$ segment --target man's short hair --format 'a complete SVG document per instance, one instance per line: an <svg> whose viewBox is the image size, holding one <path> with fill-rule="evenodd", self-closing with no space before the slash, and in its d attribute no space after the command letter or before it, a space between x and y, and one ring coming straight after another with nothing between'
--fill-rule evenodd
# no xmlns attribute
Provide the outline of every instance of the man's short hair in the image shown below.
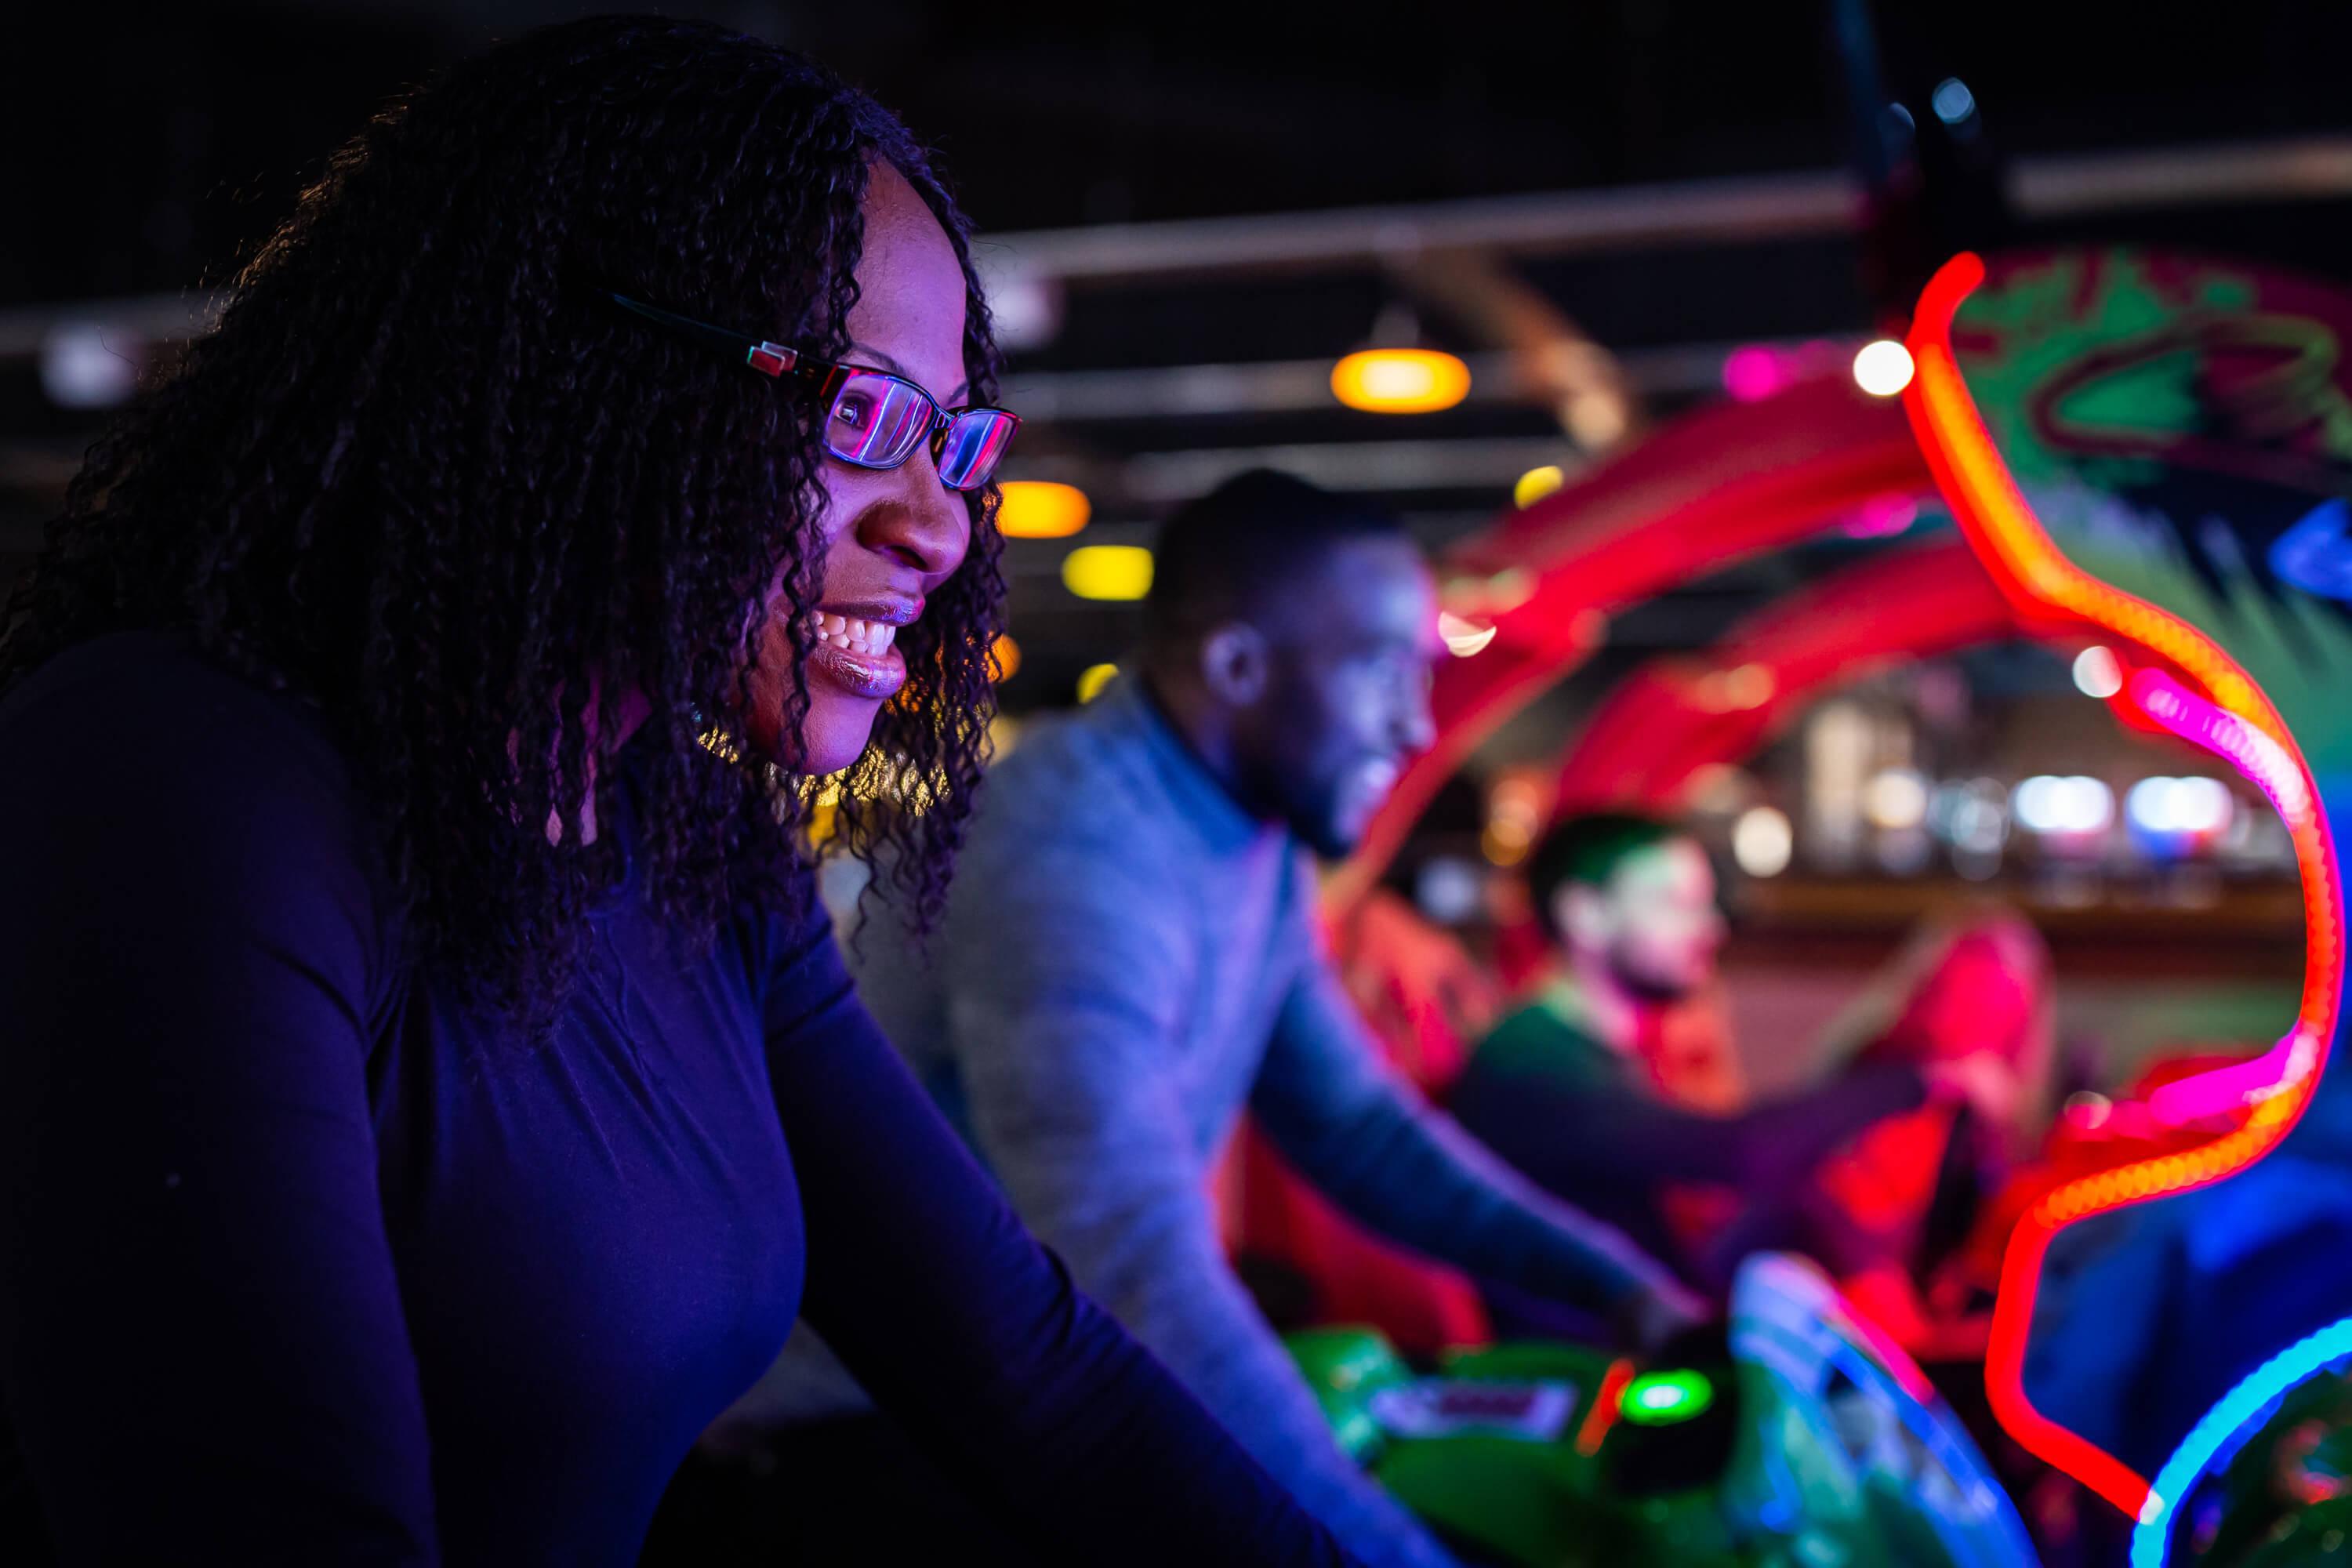
<svg viewBox="0 0 2352 1568"><path fill-rule="evenodd" d="M1240 474L1182 507L1165 521L1155 542L1153 580L1146 605L1146 637L1161 645L1237 618L1247 618L1277 599L1337 545L1355 539L1407 537L1397 515L1363 498L1335 493L1275 469L1255 469Z"/></svg>
<svg viewBox="0 0 2352 1568"><path fill-rule="evenodd" d="M1689 836L1684 828L1660 819L1628 812L1596 812L1568 816L1554 824L1535 845L1527 860L1526 877L1537 921L1549 936L1560 938L1553 910L1559 890L1570 884L1605 888L1619 868L1635 854Z"/></svg>

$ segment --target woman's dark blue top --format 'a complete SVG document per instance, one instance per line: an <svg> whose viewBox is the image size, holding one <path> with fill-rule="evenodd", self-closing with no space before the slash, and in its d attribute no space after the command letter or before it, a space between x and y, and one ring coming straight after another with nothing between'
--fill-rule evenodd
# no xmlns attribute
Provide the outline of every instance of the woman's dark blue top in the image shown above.
<svg viewBox="0 0 2352 1568"><path fill-rule="evenodd" d="M1134 1562L1337 1563L1338 1550L1024 1233L867 1019L820 913L740 917L705 952L679 952L629 878L594 918L588 973L547 1045L520 1044L402 958L374 868L373 839L340 753L303 708L216 669L164 636L101 638L50 661L0 704L0 1406L25 1468L0 1515L0 1557L12 1563L41 1524L66 1562L622 1563L633 1561L660 1492L698 1432L771 1362L800 1310L921 1441L1034 1531Z"/></svg>

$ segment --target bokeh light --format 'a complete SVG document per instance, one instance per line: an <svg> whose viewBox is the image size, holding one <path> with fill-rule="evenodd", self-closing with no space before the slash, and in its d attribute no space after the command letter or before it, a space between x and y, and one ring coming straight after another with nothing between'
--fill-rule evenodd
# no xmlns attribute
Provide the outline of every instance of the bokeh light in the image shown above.
<svg viewBox="0 0 2352 1568"><path fill-rule="evenodd" d="M1079 547L1064 559L1061 576L1070 594L1084 599L1112 602L1141 600L1149 593L1153 574L1153 560L1150 549L1139 546L1101 545Z"/></svg>
<svg viewBox="0 0 2352 1568"><path fill-rule="evenodd" d="M1390 414L1411 414L1440 411L1455 406L1466 398L1472 383L1468 366L1457 357L1439 351L1422 349L1373 349L1349 354L1335 364L1330 380L1334 395L1344 405L1362 411Z"/></svg>
<svg viewBox="0 0 2352 1568"><path fill-rule="evenodd" d="M1067 537L1082 531L1091 519L1091 504L1086 494L1076 487L1059 482L1028 480L1004 482L1001 487L1002 501L996 521L1000 532L1009 538L1040 539Z"/></svg>
<svg viewBox="0 0 2352 1568"><path fill-rule="evenodd" d="M1877 773L1864 786L1864 812L1874 826L1888 830L1903 830L1918 826L1927 816L1928 791L1925 778L1914 769L1891 767Z"/></svg>
<svg viewBox="0 0 2352 1568"><path fill-rule="evenodd" d="M1946 78L1933 91L1929 104L1938 119L1948 125L1958 127L1977 112L1977 103L1970 89L1958 78Z"/></svg>
<svg viewBox="0 0 2352 1568"><path fill-rule="evenodd" d="M1734 859L1743 873L1759 879L1774 877L1786 870L1793 856L1793 830L1787 815L1769 805L1750 807L1738 818L1733 827L1731 843Z"/></svg>
<svg viewBox="0 0 2352 1568"><path fill-rule="evenodd" d="M2081 836L2104 833L2115 821L2115 803L2111 787L2096 778L2081 775L2037 775L2022 781L2012 795L2011 810L2017 823L2031 832L2046 836Z"/></svg>
<svg viewBox="0 0 2352 1568"><path fill-rule="evenodd" d="M2120 660L2112 649L2101 645L2094 645L2082 650L2073 663L2073 679L2077 688L2086 695L2104 700L2115 697L2124 689L2124 673Z"/></svg>
<svg viewBox="0 0 2352 1568"><path fill-rule="evenodd" d="M1564 469L1559 465L1545 465L1531 469L1520 476L1514 485L1513 499L1516 506L1524 509L1561 489L1567 480Z"/></svg>
<svg viewBox="0 0 2352 1568"><path fill-rule="evenodd" d="M1901 342L1883 338L1866 344L1856 353L1853 365L1853 377L1863 391L1875 396L1891 397L1900 394L1911 382L1915 367L1909 352Z"/></svg>
<svg viewBox="0 0 2352 1568"><path fill-rule="evenodd" d="M1076 698L1081 704L1092 702L1119 672L1118 665L1111 663L1099 663L1087 668L1078 677L1076 687Z"/></svg>
<svg viewBox="0 0 2352 1568"><path fill-rule="evenodd" d="M1439 636L1450 653L1456 657L1466 658L1481 652L1493 642L1498 634L1499 627L1492 624L1481 624L1446 611L1441 611L1438 619Z"/></svg>

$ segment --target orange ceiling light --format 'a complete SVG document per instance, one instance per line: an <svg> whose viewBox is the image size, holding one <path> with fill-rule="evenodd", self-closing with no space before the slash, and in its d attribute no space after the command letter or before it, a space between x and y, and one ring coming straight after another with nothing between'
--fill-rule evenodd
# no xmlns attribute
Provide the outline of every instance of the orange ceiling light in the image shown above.
<svg viewBox="0 0 2352 1568"><path fill-rule="evenodd" d="M1429 349L1381 348L1351 353L1334 364L1330 383L1334 395L1347 406L1370 413L1412 414L1442 411L1457 405L1468 396L1472 375L1465 363L1453 354Z"/></svg>
<svg viewBox="0 0 2352 1568"><path fill-rule="evenodd" d="M2341 889L2329 826L2302 752L2266 695L2226 651L2190 623L2084 573L2058 549L2016 483L1967 388L1951 341L1954 313L1986 276L1981 259L1964 253L1941 268L1924 291L1906 345L1915 367L1903 401L1930 469L1973 549L2012 598L2030 613L2071 618L2151 658L2126 676L2125 700L2150 721L2227 760L2264 791L2290 831L2302 885L2305 921L2305 979L2294 1027L2270 1058L2277 1075L2260 1083L2218 1079L2213 1086L2242 1116L2234 1129L2207 1143L2069 1182L2043 1195L2020 1221L2008 1244L1987 1357L1986 1380L1995 1417L2024 1447L2137 1518L2152 1499L2148 1481L2118 1459L2035 1410L2022 1389L2022 1363L2042 1262L2056 1231L2093 1214L2205 1185L2239 1171L2275 1147L2306 1106L2334 1037L2344 965Z"/></svg>
<svg viewBox="0 0 2352 1568"><path fill-rule="evenodd" d="M1085 530L1091 518L1091 504L1086 493L1073 485L1049 481L1013 480L1000 485L1001 500L995 521L1000 533L1008 538L1046 539L1068 537Z"/></svg>

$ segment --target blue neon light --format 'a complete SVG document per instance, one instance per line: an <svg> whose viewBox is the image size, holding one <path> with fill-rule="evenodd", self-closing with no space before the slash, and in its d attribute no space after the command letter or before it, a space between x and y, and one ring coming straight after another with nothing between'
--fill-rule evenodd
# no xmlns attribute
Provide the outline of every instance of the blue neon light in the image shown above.
<svg viewBox="0 0 2352 1568"><path fill-rule="evenodd" d="M2284 531L2273 543L2268 557L2273 571L2281 579L2316 595L2352 601L2352 510L2341 497L2324 501Z"/></svg>
<svg viewBox="0 0 2352 1568"><path fill-rule="evenodd" d="M2331 1363L2352 1354L2352 1316L2323 1328L2273 1357L2239 1383L2201 1418L2158 1473L2133 1533L2129 1557L2130 1568L2164 1568L2169 1554L2173 1508L2208 1470L2233 1437L2242 1441L2297 1384Z"/></svg>

